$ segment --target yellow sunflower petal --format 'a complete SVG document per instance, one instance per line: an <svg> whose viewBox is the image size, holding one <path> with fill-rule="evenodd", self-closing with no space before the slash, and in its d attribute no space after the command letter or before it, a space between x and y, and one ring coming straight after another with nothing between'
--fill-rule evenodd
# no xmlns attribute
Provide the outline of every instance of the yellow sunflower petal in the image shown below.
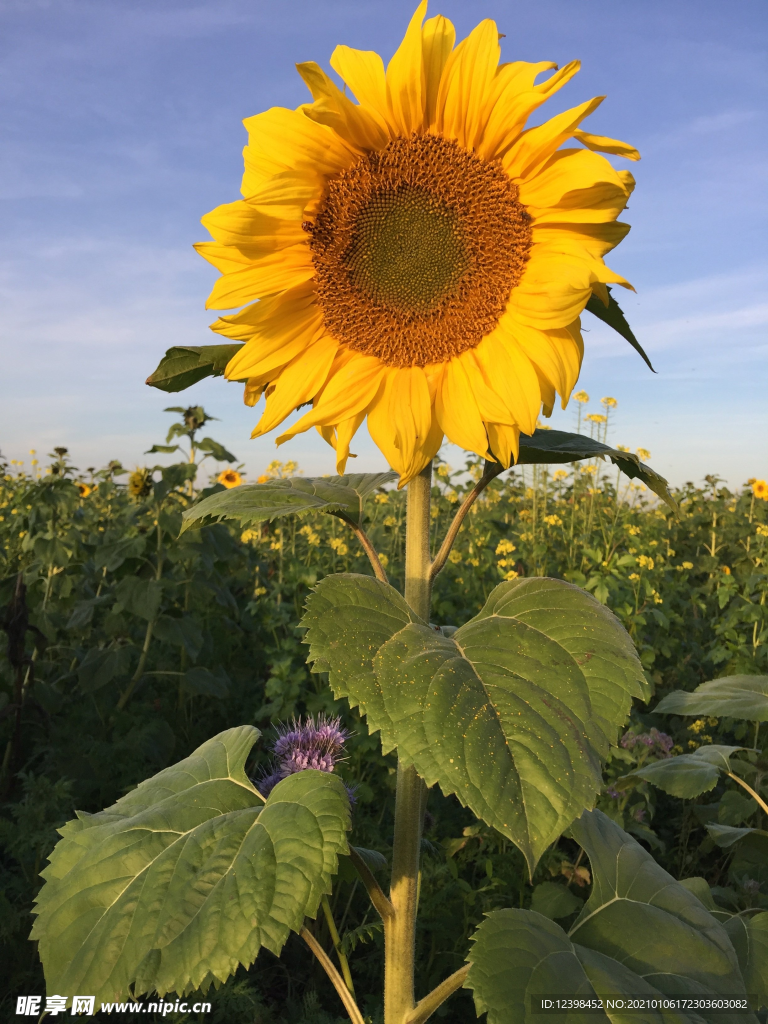
<svg viewBox="0 0 768 1024"><path fill-rule="evenodd" d="M275 373L321 337L325 332L319 310L314 306L307 309L292 309L263 324L258 335L243 346L232 358L225 369L226 378L240 380L250 377L261 378Z"/></svg>
<svg viewBox="0 0 768 1024"><path fill-rule="evenodd" d="M366 411L362 410L353 416L340 422L337 427L333 445L336 451L336 470L339 475L345 473L347 459L357 457L350 452L350 445L353 438L366 416Z"/></svg>
<svg viewBox="0 0 768 1024"><path fill-rule="evenodd" d="M295 65L309 89L315 102L302 108L306 115L310 118L333 129L351 145L363 151L383 148L389 140L389 136L373 115L364 108L353 103L336 85L314 61Z"/></svg>
<svg viewBox="0 0 768 1024"><path fill-rule="evenodd" d="M248 379L245 384L243 400L245 405L249 407L255 406L260 399L265 389L266 385L260 383L254 379L252 380Z"/></svg>
<svg viewBox="0 0 768 1024"><path fill-rule="evenodd" d="M571 247L575 246L595 258L602 258L624 238L630 230L630 224L615 221L610 223L600 224L534 224L532 231L533 244L556 248L561 245L567 246L567 251L573 251Z"/></svg>
<svg viewBox="0 0 768 1024"><path fill-rule="evenodd" d="M421 0L409 24L402 42L388 64L386 75L386 92L393 126L398 133L406 137L413 132L421 130L424 125L426 102L426 88L422 49L422 23L426 15L427 0Z"/></svg>
<svg viewBox="0 0 768 1024"><path fill-rule="evenodd" d="M308 245L304 243L265 256L239 269L227 272L216 282L206 303L206 308L221 309L230 309L239 307L255 300L298 285L314 276L315 270ZM204 247L196 246L199 253ZM204 251L210 253L210 247ZM239 252L233 248L232 253Z"/></svg>
<svg viewBox="0 0 768 1024"><path fill-rule="evenodd" d="M383 61L379 54L372 51L359 51L346 46L337 46L330 59L331 66L344 81L362 106L376 119L381 127L388 131L391 117L387 100L387 92L386 79Z"/></svg>
<svg viewBox="0 0 768 1024"><path fill-rule="evenodd" d="M539 383L543 379L566 400L578 378L583 350L573 334L578 332L578 324L559 329L537 330L506 315L503 319L503 328L514 340L516 344L530 361L539 377ZM547 396L542 391L542 401L548 402Z"/></svg>
<svg viewBox="0 0 768 1024"><path fill-rule="evenodd" d="M482 134L484 123L483 113L488 94L497 70L500 53L498 30L494 22L486 18L450 54L444 70L438 95L436 124L440 133L470 150L474 147Z"/></svg>
<svg viewBox="0 0 768 1024"><path fill-rule="evenodd" d="M338 343L325 335L295 358L284 368L275 382L268 389L265 412L251 435L256 437L268 432L279 424L299 406L314 399L327 380L338 349Z"/></svg>
<svg viewBox="0 0 768 1024"><path fill-rule="evenodd" d="M460 359L451 359L445 366L437 391L435 408L440 427L444 433L453 443L466 450L473 451L482 457L488 457L489 453L486 433L481 414L463 364Z"/></svg>
<svg viewBox="0 0 768 1024"><path fill-rule="evenodd" d="M566 149L555 152L532 179L518 184L520 201L528 208L545 209L557 204L569 193L579 190L586 190L599 183L607 183L626 194L624 185L618 174L605 157L582 149Z"/></svg>
<svg viewBox="0 0 768 1024"><path fill-rule="evenodd" d="M621 156L629 160L637 161L641 159L638 150L625 142L602 136L594 135L578 129L572 135L590 150Z"/></svg>
<svg viewBox="0 0 768 1024"><path fill-rule="evenodd" d="M403 486L421 471L436 454L443 440L443 434L434 412L431 395L432 387L427 373L421 370L421 379L408 372L392 368L388 370L381 388L371 406L368 415L368 427L372 438L384 455L392 469L400 474L399 486ZM405 398L411 405L403 403Z"/></svg>
<svg viewBox="0 0 768 1024"><path fill-rule="evenodd" d="M617 184L606 182L600 182L588 188L574 190L565 194L561 200L552 206L536 207L529 204L526 208L532 220L534 227L546 224L600 224L613 222L626 207L630 195L622 181Z"/></svg>
<svg viewBox="0 0 768 1024"><path fill-rule="evenodd" d="M596 97L550 119L542 125L525 131L503 157L503 167L514 181L523 182L532 176L573 133L580 123L600 105L605 97Z"/></svg>
<svg viewBox="0 0 768 1024"><path fill-rule="evenodd" d="M462 362L481 417L484 422L497 422L511 426L517 422L516 418L492 383L498 371L491 375L486 374L486 365L478 359L477 349L470 349L456 358Z"/></svg>
<svg viewBox="0 0 768 1024"><path fill-rule="evenodd" d="M247 340L262 335L267 339L282 332L282 323L285 318L320 315L317 305L314 282L306 281L298 286L248 305L237 313L221 317L210 326L212 330L234 340Z"/></svg>
<svg viewBox="0 0 768 1024"><path fill-rule="evenodd" d="M488 380L492 382L505 404L524 433L531 434L535 428L541 404L541 400L537 376L531 361L509 333L498 328L482 340L475 352Z"/></svg>
<svg viewBox="0 0 768 1024"><path fill-rule="evenodd" d="M315 400L315 407L276 440L280 443L316 425L334 425L367 409L375 397L386 369L379 359L347 351L340 353L323 389Z"/></svg>
<svg viewBox="0 0 768 1024"><path fill-rule="evenodd" d="M540 259L530 261L520 283L512 292L505 316L512 314L519 321L532 327L544 329L565 327L581 314L591 293L592 275L585 265L577 261L568 261L564 259Z"/></svg>
<svg viewBox="0 0 768 1024"><path fill-rule="evenodd" d="M244 153L247 164L242 186L242 194L246 197L256 192L264 185L266 169L272 167L271 174L290 169L304 169L323 175L336 173L352 164L358 155L333 129L309 119L303 112L274 107L267 111L248 118L243 122L249 134L249 142ZM253 173L249 173L249 157Z"/></svg>
<svg viewBox="0 0 768 1024"><path fill-rule="evenodd" d="M519 135L530 115L576 74L580 68L580 61L572 61L538 86L532 83L538 73L557 66L548 62L541 64L506 65L499 70L488 105L489 109L482 137L477 149L478 154L485 159L491 160L502 156Z"/></svg>
<svg viewBox="0 0 768 1024"><path fill-rule="evenodd" d="M293 220L280 219L266 215L246 201L241 200L221 205L208 213L200 221L217 242L226 245L245 247L265 253L307 241L306 233L302 230L300 217Z"/></svg>
<svg viewBox="0 0 768 1024"><path fill-rule="evenodd" d="M486 427L488 434L490 449L498 461L505 467L509 467L516 462L519 456L519 439L521 431L519 427L492 423L487 423Z"/></svg>
<svg viewBox="0 0 768 1024"><path fill-rule="evenodd" d="M425 125L428 129L435 121L437 99L444 68L455 43L455 28L449 20L440 15L425 21L422 31L422 57L425 75L426 101Z"/></svg>

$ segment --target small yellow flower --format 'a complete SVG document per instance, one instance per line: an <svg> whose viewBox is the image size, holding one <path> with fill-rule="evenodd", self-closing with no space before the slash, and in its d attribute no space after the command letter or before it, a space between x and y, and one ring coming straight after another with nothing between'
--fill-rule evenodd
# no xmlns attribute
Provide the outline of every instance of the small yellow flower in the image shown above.
<svg viewBox="0 0 768 1024"><path fill-rule="evenodd" d="M633 572L633 573L629 574L629 577L628 577L630 581L637 581L641 578L639 574Z"/></svg>
<svg viewBox="0 0 768 1024"><path fill-rule="evenodd" d="M254 597L258 597L262 596L267 593L267 589L263 586L255 587L254 593Z"/></svg>
<svg viewBox="0 0 768 1024"><path fill-rule="evenodd" d="M647 461L651 459L651 453L647 449L641 448L637 448L636 453L638 457L641 461Z"/></svg>
<svg viewBox="0 0 768 1024"><path fill-rule="evenodd" d="M553 475L553 480L557 481L565 479L568 475L567 470L559 469L554 471Z"/></svg>
<svg viewBox="0 0 768 1024"><path fill-rule="evenodd" d="M626 529L630 536L636 536L640 535L641 531L640 527L636 525L627 525Z"/></svg>
<svg viewBox="0 0 768 1024"><path fill-rule="evenodd" d="M389 564L389 560L388 556L384 553L378 553L379 561L382 567L386 569L387 565Z"/></svg>
<svg viewBox="0 0 768 1024"><path fill-rule="evenodd" d="M582 404L585 404L589 402L589 395L584 390L580 390L580 391L573 395L574 400Z"/></svg>
<svg viewBox="0 0 768 1024"><path fill-rule="evenodd" d="M258 531L251 529L247 529L241 533L240 540L244 543L249 543L258 540L259 536Z"/></svg>
<svg viewBox="0 0 768 1024"><path fill-rule="evenodd" d="M562 525L562 520L558 515L552 514L544 517L544 521L547 525L554 526L558 526Z"/></svg>
<svg viewBox="0 0 768 1024"><path fill-rule="evenodd" d="M694 564L689 561L683 561L682 566L683 570L689 570L693 569L693 565Z"/></svg>
<svg viewBox="0 0 768 1024"><path fill-rule="evenodd" d="M261 474L257 479L257 483L259 484L263 484L269 482L270 478L267 474Z"/></svg>
<svg viewBox="0 0 768 1024"><path fill-rule="evenodd" d="M705 729L707 724L706 720L704 718L695 720L692 724L687 727L688 731L690 731L696 734L700 733Z"/></svg>
<svg viewBox="0 0 768 1024"><path fill-rule="evenodd" d="M758 524L756 528L757 534L762 537L768 537L768 526L762 524Z"/></svg>
<svg viewBox="0 0 768 1024"><path fill-rule="evenodd" d="M658 592L654 589L651 594L653 598L655 604L663 604L663 599Z"/></svg>
<svg viewBox="0 0 768 1024"><path fill-rule="evenodd" d="M228 469L220 473L217 477L217 482L223 485L225 488L230 489L241 485L243 481L242 475L236 470Z"/></svg>
<svg viewBox="0 0 768 1024"><path fill-rule="evenodd" d="M607 418L605 415L593 413L586 416L586 420L592 422L600 424L607 422Z"/></svg>
<svg viewBox="0 0 768 1024"><path fill-rule="evenodd" d="M386 527L392 527L397 526L398 521L395 516L390 515L385 518L383 524Z"/></svg>
<svg viewBox="0 0 768 1024"><path fill-rule="evenodd" d="M519 573L514 570L510 570L505 574L504 578L506 581L510 581L518 577Z"/></svg>
<svg viewBox="0 0 768 1024"><path fill-rule="evenodd" d="M623 452L629 452L630 450L628 446L617 444L616 449Z"/></svg>
<svg viewBox="0 0 768 1024"><path fill-rule="evenodd" d="M384 505L388 503L388 495L385 493L376 494L375 501L378 504Z"/></svg>
<svg viewBox="0 0 768 1024"><path fill-rule="evenodd" d="M339 557L345 556L348 552L348 545L340 538L330 538L329 544Z"/></svg>
<svg viewBox="0 0 768 1024"><path fill-rule="evenodd" d="M753 495L757 498L768 502L768 482L757 478L752 485Z"/></svg>
<svg viewBox="0 0 768 1024"><path fill-rule="evenodd" d="M640 555L636 560L638 565L642 568L645 568L649 570L653 570L655 564L653 558L645 555Z"/></svg>
<svg viewBox="0 0 768 1024"><path fill-rule="evenodd" d="M604 397L600 400L602 405L607 408L613 408L617 407L618 402L615 398L611 397Z"/></svg>
<svg viewBox="0 0 768 1024"><path fill-rule="evenodd" d="M454 549L449 553L448 560L453 564L460 564L462 560L462 555L458 550Z"/></svg>
<svg viewBox="0 0 768 1024"><path fill-rule="evenodd" d="M441 464L437 470L437 475L445 479L449 478L452 471L450 466L446 464Z"/></svg>
<svg viewBox="0 0 768 1024"><path fill-rule="evenodd" d="M506 539L501 539L498 544L495 553L502 555L510 554L516 550L516 546L510 541Z"/></svg>

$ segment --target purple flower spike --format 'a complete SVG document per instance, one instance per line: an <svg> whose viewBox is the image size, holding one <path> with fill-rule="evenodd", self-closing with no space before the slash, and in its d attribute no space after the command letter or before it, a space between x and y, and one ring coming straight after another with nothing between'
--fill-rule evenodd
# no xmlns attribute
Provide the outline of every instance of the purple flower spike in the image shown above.
<svg viewBox="0 0 768 1024"><path fill-rule="evenodd" d="M295 720L288 726L279 726L279 734L273 745L275 760L271 774L261 781L259 788L264 796L280 781L292 774L309 768L325 772L333 772L349 733L341 727L340 719L320 715L316 720L310 715L304 720Z"/></svg>

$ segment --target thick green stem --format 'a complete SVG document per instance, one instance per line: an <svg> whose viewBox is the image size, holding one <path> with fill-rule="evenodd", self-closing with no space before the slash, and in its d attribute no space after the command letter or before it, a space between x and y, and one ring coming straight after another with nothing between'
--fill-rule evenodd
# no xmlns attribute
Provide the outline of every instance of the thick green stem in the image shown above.
<svg viewBox="0 0 768 1024"><path fill-rule="evenodd" d="M384 923L385 945L385 1024L402 1024L414 1007L415 930L418 900L419 859L426 787L413 768L399 764L397 778L394 837L390 897L393 913ZM406 536L406 560L405 599L415 612L428 622L430 609L430 518L431 464L408 485Z"/></svg>

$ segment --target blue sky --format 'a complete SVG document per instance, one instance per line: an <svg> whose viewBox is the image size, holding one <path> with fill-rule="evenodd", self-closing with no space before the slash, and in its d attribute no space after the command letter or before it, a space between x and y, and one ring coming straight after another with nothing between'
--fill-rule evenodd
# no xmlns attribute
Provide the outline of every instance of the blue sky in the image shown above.
<svg viewBox="0 0 768 1024"><path fill-rule="evenodd" d="M276 455L272 437L250 441L255 412L242 406L240 388L217 379L168 397L142 383L169 345L215 342L203 304L216 274L190 247L207 236L198 220L209 208L239 198L243 118L273 105L296 106L307 98L293 63L313 59L325 65L336 43L393 53L416 0L352 3L335 0L204 0L0 0L0 233L1 344L0 449L8 459L66 444L81 468L119 457L128 467L145 462L142 452L165 434L168 404L202 403L221 420L210 432L233 450L254 475ZM596 411L604 394L619 399L612 441L651 449L653 466L676 483L715 472L736 486L749 476L768 477L768 251L766 247L768 18L764 0L641 0L448 1L429 8L454 20L461 36L484 16L498 21L505 60L583 60L582 72L541 113L543 118L598 93L608 97L586 127L636 144L644 159L631 167L639 182L625 218L634 228L610 261L638 290L619 299L659 373L653 376L625 342L590 319L582 380ZM276 454L297 459L307 475L333 472L333 452L315 434L300 436ZM383 458L361 433L354 470L384 469ZM572 408L552 419L553 426L573 427Z"/></svg>

